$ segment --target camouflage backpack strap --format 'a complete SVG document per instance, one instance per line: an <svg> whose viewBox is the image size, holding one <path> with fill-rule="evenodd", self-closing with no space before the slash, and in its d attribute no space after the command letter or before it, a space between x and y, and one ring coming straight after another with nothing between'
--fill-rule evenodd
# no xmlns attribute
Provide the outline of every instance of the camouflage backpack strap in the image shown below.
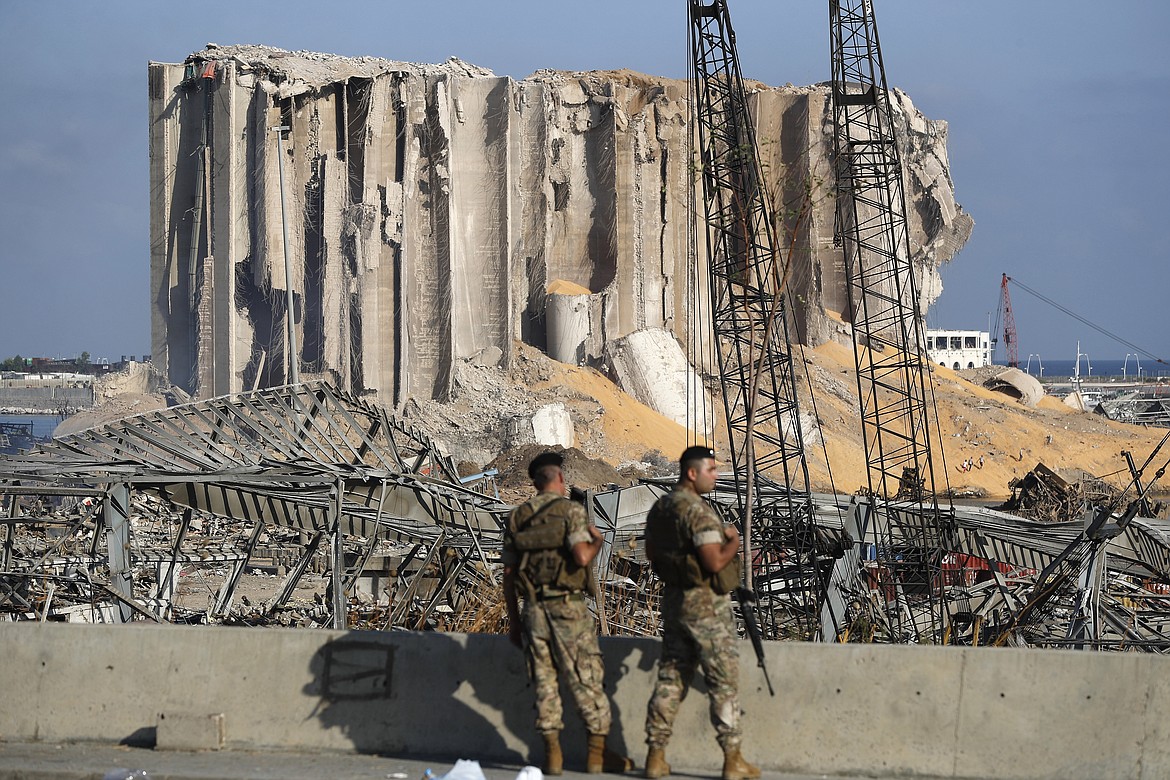
<svg viewBox="0 0 1170 780"><path fill-rule="evenodd" d="M538 522L552 508L565 499L558 497L547 502L522 521L517 521L517 527L512 529L513 541L517 551L524 552L534 550L556 549L563 543L566 530L566 524L563 518L548 518L554 522Z"/></svg>
<svg viewBox="0 0 1170 780"><path fill-rule="evenodd" d="M513 542L521 558L517 572L530 599L583 590L586 570L576 566L569 557L567 550L569 522L567 514L575 504L562 497L557 497L550 500L531 515L518 523L513 532Z"/></svg>

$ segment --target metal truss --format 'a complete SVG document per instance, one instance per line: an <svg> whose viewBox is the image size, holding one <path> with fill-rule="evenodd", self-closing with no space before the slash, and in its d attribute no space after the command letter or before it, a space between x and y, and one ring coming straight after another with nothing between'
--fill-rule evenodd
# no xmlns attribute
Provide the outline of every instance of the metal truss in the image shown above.
<svg viewBox="0 0 1170 780"><path fill-rule="evenodd" d="M778 247L759 159L758 150L726 1L689 1L689 14L694 93L691 105L699 139L713 331L716 341L735 488L730 494L738 499L733 516L742 523L750 563L746 584L758 590L761 624L771 636L818 638L824 589L816 568L808 469L800 423L785 297L785 266Z"/></svg>
<svg viewBox="0 0 1170 780"><path fill-rule="evenodd" d="M292 539L284 551L295 559L276 599L252 616L259 621L283 609L311 564L330 572L329 600L319 611L317 623L343 629L352 621L348 600L375 550L393 549L399 562L393 584L394 606L381 625L420 628L443 606L455 625L482 607L482 598L494 585L502 519L511 507L461 485L450 457L443 456L425 434L392 418L386 411L320 382L233 395L144 414L52 441L29 454L0 461L0 490L8 506L0 584L0 606L49 614L44 582L59 582L81 598L111 603L96 619L121 622L146 616L156 620L180 619L170 602L179 568L215 566L226 573L205 619L228 616L241 575L256 561L263 536ZM91 506L55 544L34 540L19 556L15 547L15 528L39 528L61 516L44 508L83 499ZM223 518L239 530L232 537L194 547L188 531L193 517ZM28 599L30 582L40 586L38 606ZM167 526L151 536L149 526Z"/></svg>
<svg viewBox="0 0 1170 780"><path fill-rule="evenodd" d="M885 521L860 529L907 604L898 634L914 641L939 641L945 616L934 583L946 552L953 549L953 510L940 508L932 452L942 453L935 418L933 389L926 365L919 297L910 251L901 161L872 5L868 0L830 0L835 169L837 184L837 233L844 250L867 469L868 491L875 515L885 515Z"/></svg>

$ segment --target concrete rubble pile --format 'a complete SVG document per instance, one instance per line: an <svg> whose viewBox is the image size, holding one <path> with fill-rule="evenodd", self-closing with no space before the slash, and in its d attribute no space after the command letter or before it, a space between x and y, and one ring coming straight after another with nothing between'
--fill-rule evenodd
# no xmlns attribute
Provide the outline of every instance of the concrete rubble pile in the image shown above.
<svg viewBox="0 0 1170 780"><path fill-rule="evenodd" d="M608 369L611 351L634 334L648 329L670 333L688 355L707 355L708 326L689 304L696 280L705 280L704 253L688 246L688 199L692 172L686 82L622 71L573 73L542 71L517 81L456 60L427 65L246 46L209 46L181 63L149 65L152 206L152 355L173 383L199 399L287 382L285 325L286 292L291 286L296 352L303 372L397 409L410 400L444 399L452 390L457 362L492 353L509 366L520 343L537 346L560 360ZM825 341L848 303L841 254L832 241L834 201L829 164L831 125L827 87L754 87L751 94L769 185L793 241L791 296L796 335L810 346ZM974 223L955 202L946 153L946 123L925 118L904 93L893 91L905 148L911 238L925 307L942 292L937 269L964 245ZM715 369L692 357L700 375ZM282 214L288 218L288 246L282 236Z"/></svg>

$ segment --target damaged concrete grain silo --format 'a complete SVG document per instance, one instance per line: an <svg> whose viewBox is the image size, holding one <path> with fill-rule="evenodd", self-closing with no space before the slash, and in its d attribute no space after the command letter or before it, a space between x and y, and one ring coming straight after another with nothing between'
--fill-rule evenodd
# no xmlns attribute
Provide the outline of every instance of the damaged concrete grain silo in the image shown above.
<svg viewBox="0 0 1170 780"><path fill-rule="evenodd" d="M541 72L519 81L455 60L434 66L244 46L208 47L179 64L150 64L151 214L153 355L173 383L202 398L288 382L285 342L294 344L302 378L322 378L386 404L448 395L455 360L497 352L506 364L520 341L546 348L549 286L574 290L571 329L557 328L575 362L602 363L611 342L647 328L663 329L687 345L707 331L705 322L688 320L689 279L704 278L703 253L688 248L688 193L691 183L685 82L621 72ZM817 344L831 336L832 314L847 310L841 253L834 247L826 88L758 87L752 96L770 189L790 219L794 331L804 343ZM912 239L927 304L941 292L936 269L960 249L974 224L955 202L947 167L945 123L928 120L896 91L905 144ZM285 276L280 167L284 167L291 276ZM294 339L285 337L285 300L293 300Z"/></svg>

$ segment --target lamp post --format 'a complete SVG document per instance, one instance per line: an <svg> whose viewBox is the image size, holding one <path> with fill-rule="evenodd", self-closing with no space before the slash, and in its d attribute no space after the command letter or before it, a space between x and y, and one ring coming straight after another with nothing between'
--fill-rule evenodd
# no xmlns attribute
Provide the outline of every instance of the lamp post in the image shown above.
<svg viewBox="0 0 1170 780"><path fill-rule="evenodd" d="M1130 353L1126 353L1123 364L1123 380L1127 378L1127 374L1128 358L1134 354Z"/></svg>
<svg viewBox="0 0 1170 780"><path fill-rule="evenodd" d="M1026 373L1030 373L1031 358L1036 357L1039 368L1039 377L1042 378L1044 369L1041 357L1039 353L1030 353L1028 356L1028 360L1026 368Z"/></svg>
<svg viewBox="0 0 1170 780"><path fill-rule="evenodd" d="M1088 376L1091 377L1091 362L1088 353L1081 352L1080 347L1080 343L1078 340L1077 345L1077 353L1074 376L1074 383L1079 382L1080 376L1080 358L1085 356L1088 367Z"/></svg>

